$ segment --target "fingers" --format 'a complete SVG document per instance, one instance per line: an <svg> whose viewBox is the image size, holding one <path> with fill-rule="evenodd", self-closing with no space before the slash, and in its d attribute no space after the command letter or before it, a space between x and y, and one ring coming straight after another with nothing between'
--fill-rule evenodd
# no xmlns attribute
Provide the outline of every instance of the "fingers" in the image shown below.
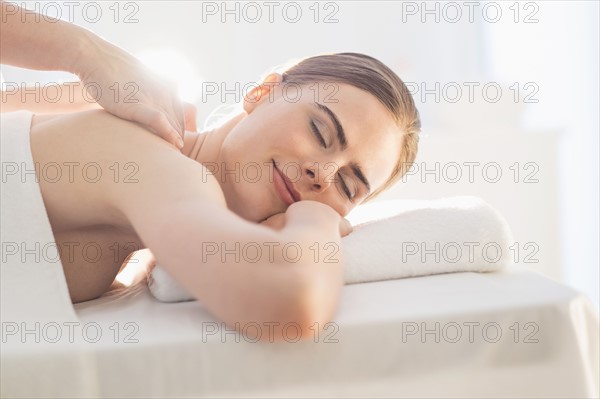
<svg viewBox="0 0 600 399"><path fill-rule="evenodd" d="M177 98L173 97L173 99L170 110L158 108L159 112L166 118L169 124L169 131L161 132L157 130L158 134L169 141L171 141L165 137L175 136L175 141L174 145L181 149L183 147L184 129L184 110L183 105ZM161 125L165 125L164 124L161 120ZM158 129L157 125L156 129Z"/></svg>
<svg viewBox="0 0 600 399"><path fill-rule="evenodd" d="M353 227L352 226L348 220L344 218L343 217L340 221L340 233L341 237L344 237L351 233L353 231Z"/></svg>
<svg viewBox="0 0 600 399"><path fill-rule="evenodd" d="M79 77L89 95L95 94L90 92L90 88L98 86L98 93L112 91L117 82L117 92L114 96L95 96L99 105L109 112L119 117L141 124L180 150L183 146L183 140L185 132L185 118L184 107L178 96L175 82L159 76L130 54L107 42L99 42L97 46L93 46L96 51L92 52L91 62L77 67ZM136 90L132 93L128 86L133 83ZM86 84L94 82L94 86Z"/></svg>
<svg viewBox="0 0 600 399"><path fill-rule="evenodd" d="M269 217L261 222L261 224L268 226L276 230L279 230L285 227L286 220L285 213L278 213Z"/></svg>
<svg viewBox="0 0 600 399"><path fill-rule="evenodd" d="M197 131L196 119L197 117L197 110L196 106L190 103L185 102L183 103L184 109L184 127L185 131Z"/></svg>
<svg viewBox="0 0 600 399"><path fill-rule="evenodd" d="M165 113L142 104L137 104L132 111L131 119L142 124L153 131L156 134L180 149L183 147L183 140L182 136L173 125L166 113Z"/></svg>
<svg viewBox="0 0 600 399"><path fill-rule="evenodd" d="M172 112L167 114L173 127L177 132L183 141L184 136L185 126L185 119L184 104L180 100L173 96Z"/></svg>
<svg viewBox="0 0 600 399"><path fill-rule="evenodd" d="M146 125L153 130L158 135L180 149L184 146L183 136L180 132L178 127L174 127L174 123L171 117L167 114L158 110L151 110L151 115L149 118L149 123Z"/></svg>

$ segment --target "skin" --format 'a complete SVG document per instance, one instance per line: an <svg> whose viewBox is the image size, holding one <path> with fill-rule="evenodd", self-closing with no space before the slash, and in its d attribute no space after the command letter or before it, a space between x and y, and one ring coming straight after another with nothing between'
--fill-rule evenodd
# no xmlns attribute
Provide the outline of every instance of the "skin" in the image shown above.
<svg viewBox="0 0 600 399"><path fill-rule="evenodd" d="M120 48L104 40L88 30L60 19L52 20L46 16L34 13L30 10L26 12L14 2L0 1L1 16L0 31L1 63L30 69L51 71L55 70L66 71L77 75L83 84L91 88L100 88L99 92L93 90L88 92L104 109L122 118L140 123L159 136L179 147L183 146L184 108L173 85L166 82L154 74L132 55ZM74 102L78 102L82 92L80 88L76 93Z"/></svg>
<svg viewBox="0 0 600 399"><path fill-rule="evenodd" d="M316 96L314 89L303 88L299 101L294 102L288 101L292 94L282 95L281 74L270 74L262 85L248 94L244 102L244 113L237 116L221 128L207 134L191 134L187 136L186 142L198 140L202 149L194 154L190 145L184 146L183 152L199 162L213 166L227 201L228 208L250 221L259 222L275 214L285 212L286 206L269 188L272 184L271 160L275 160L278 167L290 180L302 199L322 202L336 210L341 216L345 216L368 195L366 188L352 172L349 163L354 162L360 165L373 190L383 184L392 171L397 159L400 136L398 129L385 107L373 96L350 85L339 84L336 95L327 101L320 101L335 113L345 131L349 146L343 151L336 139L336 131L334 125L325 113L316 109L314 105ZM311 118L315 122L328 147L323 149L309 126ZM347 198L342 188L342 179L355 196L352 201ZM333 91L322 84L318 88L323 99ZM228 171L235 170L235 164L239 165L239 184ZM256 176L263 177L259 182L254 181ZM269 88L275 88L273 94L269 93ZM260 174L256 170L257 166L261 167Z"/></svg>
<svg viewBox="0 0 600 399"><path fill-rule="evenodd" d="M62 250L61 258L72 301L79 302L97 298L108 289L128 256L136 249L149 248L158 262L217 317L228 324L271 321L300 323L303 333L310 334L314 322L325 323L333 317L343 282L341 251L335 254L336 264L312 257L311 244L333 243L340 249L340 238L349 232L342 218L368 195L366 188L351 171L351 163L359 164L373 191L385 182L396 161L401 138L399 131L387 109L372 95L349 85L339 84L335 102L322 102L335 113L345 131L348 148L342 149L335 139L336 131L327 114L315 108L315 90L303 90L299 101L291 102L282 94L281 75L271 74L244 98L244 111L216 129L206 132L187 132L182 152L157 136L149 135L147 129L98 109L89 111L55 115L34 115L30 133L33 160L39 164L75 162L82 166L95 161L105 177L93 184L82 178L81 169L76 169L74 180L63 178L56 183L40 177L40 187L56 242ZM200 243L224 243L231 249L235 244L275 242L282 244L293 241L303 248L299 261L289 262L276 252L275 258L251 263L244 260L224 263L214 256L196 267L204 255ZM271 166L272 159L292 182L301 199L288 207L275 192ZM258 180L254 168L249 179L241 172L239 182L223 171L232 170L237 162L243 171L245 165L259 165L261 172ZM102 257L91 263L78 248L90 242L100 245ZM328 145L324 148L309 126L312 119ZM342 187L342 177L355 198L348 199ZM220 165L213 175L206 165ZM115 162L120 173L115 180ZM136 180L131 184L125 183L128 177Z"/></svg>

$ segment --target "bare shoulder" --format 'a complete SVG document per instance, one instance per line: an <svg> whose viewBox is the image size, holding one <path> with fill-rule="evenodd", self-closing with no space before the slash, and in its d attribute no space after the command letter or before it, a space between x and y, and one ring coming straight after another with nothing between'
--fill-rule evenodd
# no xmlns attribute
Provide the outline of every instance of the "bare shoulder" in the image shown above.
<svg viewBox="0 0 600 399"><path fill-rule="evenodd" d="M216 179L206 167L182 154L167 142L153 134L141 125L116 117L102 109L60 115L40 120L39 124L34 124L31 131L32 153L37 163L61 162L79 166L81 173L74 173L65 190L73 196L98 202L98 206L108 215L129 219L128 211L141 211L152 212L152 209L143 209L159 200L165 205L173 200L187 197L198 198L226 207L225 198ZM61 187L55 185L53 189L57 194Z"/></svg>

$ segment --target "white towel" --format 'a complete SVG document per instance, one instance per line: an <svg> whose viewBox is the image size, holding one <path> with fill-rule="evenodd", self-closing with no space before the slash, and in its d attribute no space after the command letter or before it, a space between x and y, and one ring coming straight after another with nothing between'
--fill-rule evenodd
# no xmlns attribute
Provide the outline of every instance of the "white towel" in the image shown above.
<svg viewBox="0 0 600 399"><path fill-rule="evenodd" d="M344 266L344 281L348 284L453 272L486 272L498 270L512 263L509 247L514 240L505 219L493 208L479 197L462 196L433 200L392 200L376 202L359 207L347 217L354 226L354 232L342 239ZM166 302L194 300L161 266L156 266L149 275L148 282L150 290L158 300Z"/></svg>
<svg viewBox="0 0 600 399"><path fill-rule="evenodd" d="M471 196L461 196L432 200L391 200L366 205L349 218L351 222L358 223L355 232L342 239L344 254L344 274L346 284L455 272L486 272L498 270L512 263L509 247L513 242L512 234L508 225L500 213L480 198ZM372 211L377 210L380 216L373 218Z"/></svg>
<svg viewBox="0 0 600 399"><path fill-rule="evenodd" d="M82 397L95 396L97 391L93 361L75 338L71 343L66 335L70 331L81 331L81 325L77 326L78 320L71 302L66 281L41 193L35 174L30 145L30 127L33 113L27 111L20 111L0 115L2 173L0 210L1 216L1 255L2 259L0 271L0 318L2 329L0 384L2 397L60 397L73 396Z"/></svg>

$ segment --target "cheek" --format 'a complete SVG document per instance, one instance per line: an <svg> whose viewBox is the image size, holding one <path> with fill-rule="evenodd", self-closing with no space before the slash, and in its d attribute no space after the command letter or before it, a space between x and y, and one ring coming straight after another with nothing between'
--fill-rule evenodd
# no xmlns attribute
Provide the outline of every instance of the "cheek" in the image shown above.
<svg viewBox="0 0 600 399"><path fill-rule="evenodd" d="M264 139L269 141L274 146L283 147L292 149L298 146L306 147L310 132L308 124L304 116L293 112L279 112L277 117L274 116L260 125L260 129Z"/></svg>
<svg viewBox="0 0 600 399"><path fill-rule="evenodd" d="M287 131L275 132L266 138L261 139L260 151L264 151L263 157L270 159L273 158L280 162L289 163L293 163L298 165L305 161L309 158L310 151L314 151L301 136L299 133L289 129ZM257 155L255 151L259 150L251 150Z"/></svg>
<svg viewBox="0 0 600 399"><path fill-rule="evenodd" d="M248 116L245 120L241 121L224 144L231 154L235 153L235 159L255 160L269 159L273 157L291 161L298 161L302 158L308 157L318 144L309 129L308 122L301 117L291 113L267 112Z"/></svg>

